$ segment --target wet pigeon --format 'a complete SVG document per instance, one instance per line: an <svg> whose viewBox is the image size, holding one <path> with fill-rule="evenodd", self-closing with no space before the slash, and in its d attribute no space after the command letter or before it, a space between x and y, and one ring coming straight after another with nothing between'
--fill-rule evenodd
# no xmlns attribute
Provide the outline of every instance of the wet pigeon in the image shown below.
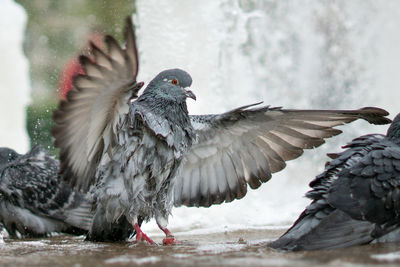
<svg viewBox="0 0 400 267"><path fill-rule="evenodd" d="M39 147L35 147L31 151L24 155L18 154L14 150L4 147L0 149L0 221L11 237L35 237L51 235L54 232L61 232L75 234L86 234L91 223L91 219L93 215L91 212L91 205L81 193L71 191L70 187L62 181L58 173L59 169L57 160L47 154L44 150Z"/></svg>
<svg viewBox="0 0 400 267"><path fill-rule="evenodd" d="M172 206L208 206L241 198L246 194L248 183L252 189L271 179L271 173L283 170L286 161L299 157L305 149L314 148L324 143L324 139L342 133L333 127L361 118L376 124L388 123L387 112L377 108L367 108L356 110L287 110L275 107L250 105L238 108L223 114L209 115L188 115L186 98L195 98L193 93L186 89L192 82L190 75L181 69L166 70L157 75L138 98L138 92L144 83L137 83L138 62L133 25L128 18L125 32L126 46L122 49L111 35L104 38L109 52L104 52L92 44L93 60L81 55L80 60L87 74L77 76L74 81L74 88L54 113L55 126L53 132L56 147L60 147L61 173L71 185L85 192L90 190L96 202L94 220L87 239L94 241L121 240L128 238L133 226L137 241L144 240L153 243L140 229L141 222L154 218L167 237L162 241L167 244L174 243L174 238L166 226Z"/></svg>
<svg viewBox="0 0 400 267"><path fill-rule="evenodd" d="M309 185L313 188L306 195L312 202L303 212L294 224L282 237L270 244L270 247L285 250L314 250L346 247L374 242L400 241L400 115L399 113L388 130L386 136L378 134L365 135L355 139L345 146L346 150L337 154L328 154L334 159L327 164L324 172L316 177Z"/></svg>

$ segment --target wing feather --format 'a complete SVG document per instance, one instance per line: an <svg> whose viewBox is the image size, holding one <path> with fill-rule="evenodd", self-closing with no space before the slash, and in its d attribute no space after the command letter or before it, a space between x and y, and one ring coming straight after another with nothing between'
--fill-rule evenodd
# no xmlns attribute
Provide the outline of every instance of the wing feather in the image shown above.
<svg viewBox="0 0 400 267"><path fill-rule="evenodd" d="M198 141L185 156L182 174L177 178L174 203L177 207L181 205L194 206L208 206L241 198L247 193L247 185L254 189L270 179L272 174L285 168L286 161L294 159L302 155L304 149L309 149L319 146L324 143L324 139L340 134L341 130L333 128L359 119L363 119L375 124L383 124L390 123L390 119L384 118L389 114L384 110L371 107L355 110L298 110L275 108L267 106L255 108L253 104L221 114L191 116L191 122L198 136ZM195 185L199 184L200 191L193 186L190 193L185 192L185 185L196 178ZM199 175L194 178L192 174L195 169L200 170Z"/></svg>
<svg viewBox="0 0 400 267"><path fill-rule="evenodd" d="M223 202L227 196L229 200L230 196L230 190L227 179L219 179L219 177L226 177L226 175L221 161L221 157L215 162L214 167L214 172L216 175L216 181L218 185L219 196L222 200Z"/></svg>
<svg viewBox="0 0 400 267"><path fill-rule="evenodd" d="M302 149L292 145L281 137L277 135L272 132L270 132L264 137L265 136L260 136L256 140L257 145L263 147L265 142L266 143L272 145L273 143L276 147L275 150L283 160L289 160L294 159L302 155L303 151Z"/></svg>
<svg viewBox="0 0 400 267"><path fill-rule="evenodd" d="M212 203L216 203L218 204L222 202L222 201L220 198L220 194L218 186L214 163L211 163L206 165L207 172L209 185L210 187L210 195Z"/></svg>
<svg viewBox="0 0 400 267"><path fill-rule="evenodd" d="M244 170L242 161L240 159L238 154L227 153L230 159L231 159L232 165L235 171L236 175L233 180L237 185L237 199L239 199L243 197L247 192L247 185L244 174Z"/></svg>
<svg viewBox="0 0 400 267"><path fill-rule="evenodd" d="M194 168L199 170L199 176L203 178L202 179L200 183L200 197L201 201L198 203L201 203L201 206L209 206L211 205L210 201L210 193L208 177L207 177L204 179L202 175L204 174L206 170L203 168ZM197 203L193 204L196 205L196 204ZM208 204L209 202L210 204Z"/></svg>
<svg viewBox="0 0 400 267"><path fill-rule="evenodd" d="M291 128L282 126L280 126L275 130L271 132L275 133L274 132L280 137L285 140L289 143L301 149L309 149L314 148L319 146L325 142L323 139L309 136L302 133Z"/></svg>
<svg viewBox="0 0 400 267"><path fill-rule="evenodd" d="M354 163L351 167L339 173L336 181L332 183L327 199L330 205L345 212L353 218L361 220L367 220L374 223L390 225L391 222L395 221L398 216L398 211L397 207L400 203L399 184L400 171L393 168L388 168L388 173L383 166L384 162L393 166L400 161L392 156L394 152L400 152L400 149L397 144L386 139L378 143L368 146L358 154L363 153L361 158Z"/></svg>
<svg viewBox="0 0 400 267"><path fill-rule="evenodd" d="M77 75L73 81L74 88L67 94L67 100L60 103L58 108L53 114L55 125L52 131L55 141L55 146L60 148L61 170L64 179L80 190L87 191L93 182L98 163L102 156L113 143L117 142L118 138L115 133L120 117L129 111L128 103L130 99L135 98L143 83L137 83L136 78L138 71L138 63L133 24L128 17L125 32L126 48L121 47L113 37L105 36L105 43L108 53L104 51L92 43L90 44L93 57L80 56L79 60L86 74Z"/></svg>
<svg viewBox="0 0 400 267"><path fill-rule="evenodd" d="M200 193L200 173L199 169L194 169L191 174L192 179L191 180L190 187L191 191L190 196L190 200L195 203L199 201L200 196L199 191Z"/></svg>
<svg viewBox="0 0 400 267"><path fill-rule="evenodd" d="M113 64L118 64L121 69L121 66L124 66L125 60L125 55L124 51L119 45L117 41L111 36L107 35L105 38L105 41L107 45L109 57L109 58L113 59L111 61L116 63ZM115 69L115 67L112 68Z"/></svg>
<svg viewBox="0 0 400 267"><path fill-rule="evenodd" d="M221 169L222 167L224 172L226 179L227 177L227 185L229 190L229 194L227 195L226 202L230 202L237 198L237 187L238 187L236 175L234 167L232 164L232 162L227 153L225 153L221 155Z"/></svg>

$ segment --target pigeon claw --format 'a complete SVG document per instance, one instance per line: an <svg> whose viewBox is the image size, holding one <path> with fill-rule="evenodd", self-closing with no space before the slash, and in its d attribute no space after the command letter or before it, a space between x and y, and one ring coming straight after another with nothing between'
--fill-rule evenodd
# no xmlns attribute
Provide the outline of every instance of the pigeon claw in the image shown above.
<svg viewBox="0 0 400 267"><path fill-rule="evenodd" d="M173 237L175 236L167 236L167 237L163 239L163 245L175 245L180 243L181 242L177 240Z"/></svg>
<svg viewBox="0 0 400 267"><path fill-rule="evenodd" d="M175 239L173 235L167 228L163 227L159 224L158 223L159 228L165 233L166 236L167 237L163 239L163 245L175 245L181 243Z"/></svg>

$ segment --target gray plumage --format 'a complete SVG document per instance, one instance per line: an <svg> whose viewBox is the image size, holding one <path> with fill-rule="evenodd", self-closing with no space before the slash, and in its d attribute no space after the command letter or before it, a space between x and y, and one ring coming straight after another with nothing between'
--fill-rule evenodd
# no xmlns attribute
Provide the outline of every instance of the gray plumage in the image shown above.
<svg viewBox="0 0 400 267"><path fill-rule="evenodd" d="M54 113L55 126L53 130L56 146L60 148L61 168L62 175L75 187L85 192L93 185L91 191L96 201L96 213L88 240L117 240L127 238L129 233L119 236L110 232L118 231L113 227L109 228L110 224L121 222L124 226L118 229L119 233L127 231L129 224L135 225L154 217L164 232L172 205L208 206L241 198L247 193L247 184L254 189L270 179L272 173L282 170L285 166L285 161L299 157L307 149L322 145L324 139L342 133L333 127L361 118L376 124L388 123L387 112L377 108L367 108L355 110L286 110L281 108L245 106L223 114L207 115L187 115L186 97L196 98L193 93L184 89L192 84L190 74L178 69L163 71L150 82L139 98L138 92L144 83L137 83L138 61L133 26L129 18L125 30L126 48L118 47L114 38L107 36L106 42L109 52L105 53L93 45L94 60L84 57L79 58L87 74L75 78L75 87Z"/></svg>
<svg viewBox="0 0 400 267"><path fill-rule="evenodd" d="M270 179L272 174L285 168L285 161L295 159L303 154L303 150L317 147L325 143L324 139L340 134L343 131L332 128L362 118L373 124L381 124L390 122L385 116L388 112L375 108L365 108L358 110L296 110L265 106L261 107L254 107L256 104L238 108L222 114L210 115L198 115L190 116L192 124L199 139L185 156L181 175L177 177L174 205L199 206L206 207L224 202L228 202L244 197L247 191L247 184L253 189L257 188Z"/></svg>
<svg viewBox="0 0 400 267"><path fill-rule="evenodd" d="M70 187L62 181L58 174L58 161L47 154L41 147L36 147L26 154L21 155L8 148L0 148L0 222L5 228L11 237L33 237L49 235L54 232L61 232L75 234L82 234L86 233L91 223L91 205L81 193L72 191Z"/></svg>
<svg viewBox="0 0 400 267"><path fill-rule="evenodd" d="M310 184L312 190L305 195L313 201L303 212L294 224L282 237L269 245L274 248L286 250L313 250L346 247L377 242L400 241L399 227L400 219L400 115L397 115L389 129L386 136L378 134L361 136L345 146L346 150L337 154L329 154L334 159L327 164L324 172L316 177Z"/></svg>
<svg viewBox="0 0 400 267"><path fill-rule="evenodd" d="M92 192L97 204L97 210L94 221L103 220L104 215L108 222L114 222L122 217L132 224L139 223L142 219L146 221L154 216L159 225L165 228L172 206L173 180L182 160L183 155L190 147L194 139L195 135L187 114L186 97L182 89L163 80L170 76L180 80L183 87L185 86L184 79L191 76L180 70L170 70L161 73L153 80L138 99L130 104L130 109L128 115L120 117L117 144L100 164L96 177L96 186ZM87 239L92 240L99 239L97 232L103 230L92 227ZM164 120L167 116L170 120Z"/></svg>

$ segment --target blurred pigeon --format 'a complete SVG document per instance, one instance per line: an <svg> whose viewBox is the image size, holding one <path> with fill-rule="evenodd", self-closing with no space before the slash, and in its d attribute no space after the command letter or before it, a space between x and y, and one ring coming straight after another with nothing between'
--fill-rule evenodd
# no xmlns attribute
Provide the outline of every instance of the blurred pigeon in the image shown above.
<svg viewBox="0 0 400 267"><path fill-rule="evenodd" d="M172 206L208 206L241 198L246 194L248 183L252 189L271 179L271 174L285 168L285 161L299 157L305 150L324 144L324 139L342 133L333 127L361 118L376 124L388 123L387 112L377 108L366 108L358 110L288 110L266 106L258 107L251 105L238 108L223 114L189 116L186 104L187 97L195 99L194 93L185 89L193 83L190 75L183 70L175 69L163 71L151 81L139 98L138 92L144 83L137 83L138 59L132 22L128 18L125 33L126 45L122 49L112 36L106 36L107 54L92 44L95 61L81 55L80 61L84 67L86 75L78 75L74 81L75 87L54 113L55 126L53 132L56 147L60 147L61 173L71 185L85 192L90 189L96 201L96 213L87 239L95 241L120 240L128 238L128 233L123 234L132 224L137 241L144 240L153 243L140 229L141 223L154 217L160 228L168 236L162 241L167 244L174 243L174 238L166 227ZM115 227L109 227L112 222Z"/></svg>
<svg viewBox="0 0 400 267"><path fill-rule="evenodd" d="M58 174L59 169L57 160L47 154L41 147L36 147L23 156L11 149L2 147L0 150L0 222L5 228L11 237L36 237L49 235L53 232L61 232L73 234L86 234L91 223L91 219L93 215L91 212L91 205L81 193L71 191L70 187L62 181Z"/></svg>
<svg viewBox="0 0 400 267"><path fill-rule="evenodd" d="M400 126L400 115L399 113L388 130L386 136L378 134L365 135L355 139L345 146L346 150L341 153L328 155L334 159L327 164L324 172L316 177L310 184L313 189L305 195L313 201L303 212L294 224L282 237L270 244L270 247L285 250L314 250L346 247L377 242L400 241Z"/></svg>

